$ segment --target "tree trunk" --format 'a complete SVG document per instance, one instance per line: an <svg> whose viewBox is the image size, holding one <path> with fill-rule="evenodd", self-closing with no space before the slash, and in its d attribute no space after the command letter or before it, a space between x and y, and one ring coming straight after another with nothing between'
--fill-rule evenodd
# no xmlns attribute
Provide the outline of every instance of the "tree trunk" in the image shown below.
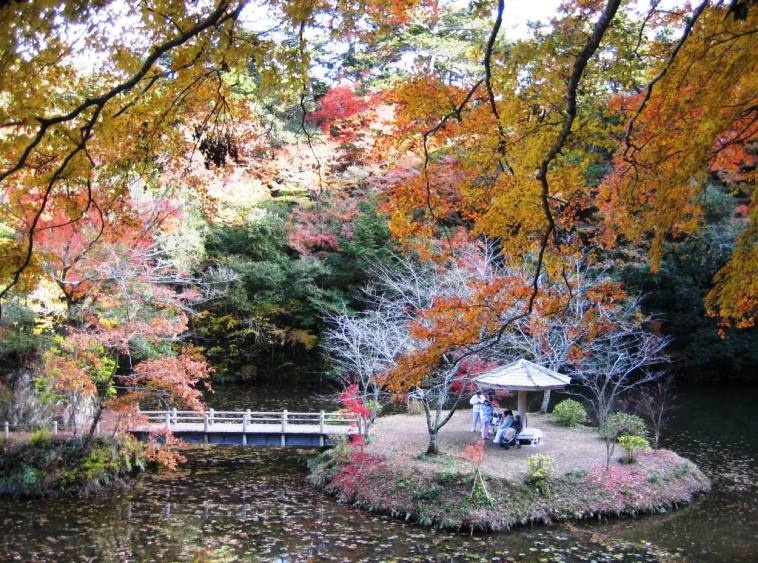
<svg viewBox="0 0 758 563"><path fill-rule="evenodd" d="M94 435L97 425L99 422L103 409L102 405L98 405L94 416L92 422L91 426L83 444L85 448L91 441Z"/></svg>
<svg viewBox="0 0 758 563"><path fill-rule="evenodd" d="M428 455L438 455L439 451L437 441L437 430L431 431L430 429L429 434L429 438L428 447L426 453Z"/></svg>
<svg viewBox="0 0 758 563"><path fill-rule="evenodd" d="M545 390L543 396L543 400L540 408L540 412L543 414L547 413L551 396L551 390Z"/></svg>
<svg viewBox="0 0 758 563"><path fill-rule="evenodd" d="M610 464L611 460L615 447L615 438L611 439L607 437L605 438L606 452L606 472L608 472L610 468Z"/></svg>

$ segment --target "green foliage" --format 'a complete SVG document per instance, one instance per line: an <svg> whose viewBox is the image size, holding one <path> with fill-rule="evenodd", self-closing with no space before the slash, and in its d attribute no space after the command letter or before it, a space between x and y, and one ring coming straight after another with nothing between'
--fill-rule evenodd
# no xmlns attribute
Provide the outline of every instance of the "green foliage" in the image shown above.
<svg viewBox="0 0 758 563"><path fill-rule="evenodd" d="M411 488L412 484L409 480L402 478L395 480L394 484L394 488L397 490L402 491L407 490Z"/></svg>
<svg viewBox="0 0 758 563"><path fill-rule="evenodd" d="M556 470L556 466L553 457L547 454L535 454L527 457L527 464L528 468L527 477L527 482L535 487L541 494L546 495L552 491L552 478Z"/></svg>
<svg viewBox="0 0 758 563"><path fill-rule="evenodd" d="M626 454L622 461L629 463L635 462L639 453L649 450L650 448L649 444L646 438L638 435L622 435L618 441L624 450Z"/></svg>
<svg viewBox="0 0 758 563"><path fill-rule="evenodd" d="M674 479L680 479L688 475L693 472L693 466L689 461L684 461L674 469L671 473L671 477Z"/></svg>
<svg viewBox="0 0 758 563"><path fill-rule="evenodd" d="M38 485L38 484L42 479L44 475L44 471L38 468L29 465L25 465L22 469L21 478L22 483L27 487L32 488Z"/></svg>
<svg viewBox="0 0 758 563"><path fill-rule="evenodd" d="M555 406L552 412L553 418L560 424L570 427L576 426L585 422L587 418L587 414L583 405L578 401L571 399L566 399Z"/></svg>
<svg viewBox="0 0 758 563"><path fill-rule="evenodd" d="M49 430L45 429L39 429L33 433L30 439L30 444L35 447L45 447L49 446L52 438L52 434Z"/></svg>
<svg viewBox="0 0 758 563"><path fill-rule="evenodd" d="M487 489L483 477L479 476L479 478L475 479L469 498L471 503L476 506L481 506L491 508L494 506L494 501Z"/></svg>
<svg viewBox="0 0 758 563"><path fill-rule="evenodd" d="M573 468L566 473L567 476L573 479L583 479L587 475L587 471L582 468L577 467Z"/></svg>
<svg viewBox="0 0 758 563"><path fill-rule="evenodd" d="M644 420L638 416L629 413L621 412L617 412L610 415L605 424L601 426L598 430L601 436L612 440L616 440L623 436L641 436L643 437L647 435L647 429Z"/></svg>
<svg viewBox="0 0 758 563"><path fill-rule="evenodd" d="M690 380L718 380L729 379L753 381L758 370L758 328L728 330L721 336L718 331L718 320L707 316L703 300L713 284L713 276L728 260L741 224L732 217L740 200L715 187L709 187L704 194L704 223L700 230L693 234L668 243L658 271L652 271L649 264L630 266L623 270L622 278L630 293L644 293L643 309L654 317L661 319L661 332L674 338L669 350L676 358L679 372Z"/></svg>
<svg viewBox="0 0 758 563"><path fill-rule="evenodd" d="M528 475L528 481L533 482L544 480L549 480L554 474L556 468L554 458L547 454L535 454L527 457Z"/></svg>
<svg viewBox="0 0 758 563"><path fill-rule="evenodd" d="M61 493L91 491L145 468L144 445L129 436L118 436L114 438L96 438L86 445L79 439L67 440L55 439L48 434L37 432L29 443L5 443L0 445L0 494L29 497Z"/></svg>
<svg viewBox="0 0 758 563"><path fill-rule="evenodd" d="M361 201L348 229L344 223L324 221L337 250L301 254L289 244L295 232L292 222L296 216L291 207L280 203L267 204L256 208L244 221L234 224L215 223L210 226L204 248L209 268L231 272L235 280L221 298L213 302L195 320L193 330L197 342L203 345L207 357L216 369L216 379L253 379L260 373L291 374L322 371L321 357L316 348L322 329L321 318L325 311L360 308L360 288L366 283L372 265L390 261L392 244L386 218L378 212L375 201ZM307 216L311 211L300 211Z"/></svg>
<svg viewBox="0 0 758 563"><path fill-rule="evenodd" d="M445 470L438 473L437 477L439 484L443 486L448 487L460 481L461 479L461 475L458 471Z"/></svg>
<svg viewBox="0 0 758 563"><path fill-rule="evenodd" d="M475 80L478 76L479 48L486 43L489 30L487 23L475 9L452 5L445 7L439 6L438 18L433 25L429 25L428 16L422 11L412 13L408 23L389 34L376 34L368 48L356 49L353 45L345 54L339 53L340 61L334 61L335 54L328 50L319 50L315 56L325 67L337 69L372 88L385 88L405 75L406 60L412 60L418 69L445 82L465 82ZM502 40L498 40L498 48L504 48Z"/></svg>
<svg viewBox="0 0 758 563"><path fill-rule="evenodd" d="M45 345L47 341L49 329L31 308L22 303L16 298L12 298L2 303L2 318L0 318L0 368L5 362L14 367L26 364L29 358Z"/></svg>
<svg viewBox="0 0 758 563"><path fill-rule="evenodd" d="M439 484L434 483L428 487L420 487L415 490L413 494L413 498L420 501L434 501L438 499L442 490Z"/></svg>

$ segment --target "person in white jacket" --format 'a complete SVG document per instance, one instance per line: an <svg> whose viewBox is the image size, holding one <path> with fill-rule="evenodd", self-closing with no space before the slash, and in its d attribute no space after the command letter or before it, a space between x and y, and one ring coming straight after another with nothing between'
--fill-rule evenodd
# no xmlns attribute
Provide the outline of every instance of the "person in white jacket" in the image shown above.
<svg viewBox="0 0 758 563"><path fill-rule="evenodd" d="M480 390L477 390L475 394L471 397L470 402L471 407L472 405L472 432L477 432L477 421L481 426L483 421L481 416L482 410L482 406L485 400L485 398Z"/></svg>

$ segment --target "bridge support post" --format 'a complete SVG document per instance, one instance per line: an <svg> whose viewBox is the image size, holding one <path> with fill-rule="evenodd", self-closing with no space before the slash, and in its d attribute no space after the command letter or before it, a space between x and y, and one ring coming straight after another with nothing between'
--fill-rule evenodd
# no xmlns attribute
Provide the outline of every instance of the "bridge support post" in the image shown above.
<svg viewBox="0 0 758 563"><path fill-rule="evenodd" d="M209 410L209 424L212 425L214 424L214 410L215 409L211 408Z"/></svg>
<svg viewBox="0 0 758 563"><path fill-rule="evenodd" d="M170 430L171 426L171 414L170 412L166 412L165 417L165 425L167 430Z"/></svg>
<svg viewBox="0 0 758 563"><path fill-rule="evenodd" d="M173 408L172 412L172 416L173 424L177 424L178 422L178 416L177 409L175 408Z"/></svg>
<svg viewBox="0 0 758 563"><path fill-rule="evenodd" d="M250 409L247 409L243 415L242 426L243 431L242 438L242 445L247 445L247 435L248 423L250 415Z"/></svg>
<svg viewBox="0 0 758 563"><path fill-rule="evenodd" d="M204 433L203 438L203 442L206 446L208 443L208 434L209 416L207 412L204 413L203 430Z"/></svg>
<svg viewBox="0 0 758 563"><path fill-rule="evenodd" d="M287 415L288 413L286 409L282 412L281 433L281 445L282 447L286 446L286 442L287 420Z"/></svg>
<svg viewBox="0 0 758 563"><path fill-rule="evenodd" d="M325 411L321 409L319 417L319 431L322 436L325 432Z"/></svg>

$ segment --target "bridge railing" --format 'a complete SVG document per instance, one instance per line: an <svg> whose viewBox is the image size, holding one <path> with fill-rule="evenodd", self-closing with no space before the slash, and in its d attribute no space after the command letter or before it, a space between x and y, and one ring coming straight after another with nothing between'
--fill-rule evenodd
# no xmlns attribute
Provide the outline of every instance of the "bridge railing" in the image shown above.
<svg viewBox="0 0 758 563"><path fill-rule="evenodd" d="M243 433L249 427L262 425L271 426L273 431L287 432L287 426L302 426L307 425L319 427L319 433L328 434L330 427L358 426L359 422L354 415L349 413L320 411L320 412L264 411L229 411L210 409L203 412L173 409L167 410L139 411L146 416L148 423L164 425L167 429L174 429L180 425L189 425L200 424L206 432L214 426L223 425L241 425Z"/></svg>

